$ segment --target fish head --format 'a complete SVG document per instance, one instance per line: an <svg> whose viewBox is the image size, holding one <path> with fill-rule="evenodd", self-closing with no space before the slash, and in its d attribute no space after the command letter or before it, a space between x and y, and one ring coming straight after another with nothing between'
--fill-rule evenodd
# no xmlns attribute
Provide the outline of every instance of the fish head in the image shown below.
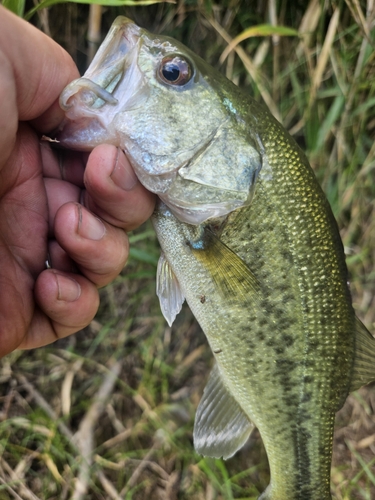
<svg viewBox="0 0 375 500"><path fill-rule="evenodd" d="M222 216L250 202L252 191L261 163L257 140L249 136L247 124L232 97L239 90L224 77L178 41L164 36L151 34L124 17L118 17L83 77L70 83L61 94L60 104L67 114L57 137L64 147L88 151L100 143L110 143L122 148L127 155L138 177L145 187L158 195L181 221L197 225L208 219Z"/></svg>

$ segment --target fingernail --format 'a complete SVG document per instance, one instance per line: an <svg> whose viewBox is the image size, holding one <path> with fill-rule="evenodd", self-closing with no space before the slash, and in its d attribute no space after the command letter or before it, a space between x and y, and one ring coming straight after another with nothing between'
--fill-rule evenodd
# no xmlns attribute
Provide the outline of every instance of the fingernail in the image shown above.
<svg viewBox="0 0 375 500"><path fill-rule="evenodd" d="M94 216L87 210L80 205L78 205L78 234L83 237L88 239L95 240L100 240L104 235L106 231L105 227L102 221L98 218Z"/></svg>
<svg viewBox="0 0 375 500"><path fill-rule="evenodd" d="M133 170L130 166L126 160L124 153L117 147L117 155L115 160L115 164L111 174L111 178L115 184L126 191L130 191L136 186L139 181Z"/></svg>
<svg viewBox="0 0 375 500"><path fill-rule="evenodd" d="M80 297L81 293L81 288L78 282L71 278L57 273L55 273L55 276L58 289L57 299L63 301L72 302L76 300Z"/></svg>

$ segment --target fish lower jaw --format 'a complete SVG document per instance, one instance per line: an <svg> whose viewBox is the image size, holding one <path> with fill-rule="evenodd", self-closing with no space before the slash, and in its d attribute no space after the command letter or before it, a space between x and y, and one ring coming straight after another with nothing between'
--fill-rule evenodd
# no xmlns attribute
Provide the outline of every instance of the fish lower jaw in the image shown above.
<svg viewBox="0 0 375 500"><path fill-rule="evenodd" d="M81 151L90 151L98 145L104 143L116 145L116 140L111 140L107 131L103 126L100 120L90 117L83 117L77 120L65 119L55 137L58 142L63 146L70 149ZM83 124L89 121L89 128L85 127Z"/></svg>

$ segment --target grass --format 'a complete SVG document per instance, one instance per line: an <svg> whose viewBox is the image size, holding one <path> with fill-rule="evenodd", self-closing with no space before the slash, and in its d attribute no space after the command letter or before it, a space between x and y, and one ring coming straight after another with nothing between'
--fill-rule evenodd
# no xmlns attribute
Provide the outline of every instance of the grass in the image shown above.
<svg viewBox="0 0 375 500"><path fill-rule="evenodd" d="M205 459L195 454L192 444L192 431L194 416L212 361L204 336L186 306L170 330L161 316L154 290L158 247L150 226L146 224L131 235L132 253L128 264L119 278L101 292L101 308L96 318L88 328L74 336L33 352L15 352L2 360L0 366L0 499L135 499L253 500L267 487L269 476L266 455L257 431L253 434L245 448L228 461ZM165 33L180 39L258 99L263 99L305 150L338 219L347 255L354 304L358 314L371 331L375 331L375 219L374 215L375 181L375 78L374 34L375 12L373 2L326 0L265 2L232 0L216 3L211 0L182 0L175 4L160 4L148 7L104 8L100 18L104 34L116 15L124 13L152 31ZM332 493L337 500L369 500L375 497L375 392L373 384L351 395L337 415L332 473ZM81 67L85 66L89 49L86 41L89 7L70 3L42 11L31 19L67 48ZM249 36L228 52L228 44L252 26L273 25L267 37ZM299 32L299 36L281 36L275 25L288 27ZM26 2L26 13L34 6Z"/></svg>

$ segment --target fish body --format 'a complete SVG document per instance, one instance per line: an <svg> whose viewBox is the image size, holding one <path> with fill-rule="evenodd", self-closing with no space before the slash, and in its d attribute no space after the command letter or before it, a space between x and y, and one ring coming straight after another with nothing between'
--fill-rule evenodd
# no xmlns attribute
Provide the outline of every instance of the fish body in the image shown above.
<svg viewBox="0 0 375 500"><path fill-rule="evenodd" d="M171 325L185 298L206 335L215 359L215 364L197 411L194 432L195 449L204 455L229 458L245 443L254 425L259 429L268 456L271 473L270 485L260 498L272 500L330 500L330 472L334 418L350 391L375 379L374 339L356 318L351 304L344 253L337 226L328 203L304 155L291 137L264 107L245 94L178 42L166 37L152 35L125 18L118 18L85 76L69 85L60 98L67 117L58 138L67 147L88 150L102 142L109 142L124 149L142 183L161 198L153 216L153 222L162 250L158 268L157 285L162 311Z"/></svg>

